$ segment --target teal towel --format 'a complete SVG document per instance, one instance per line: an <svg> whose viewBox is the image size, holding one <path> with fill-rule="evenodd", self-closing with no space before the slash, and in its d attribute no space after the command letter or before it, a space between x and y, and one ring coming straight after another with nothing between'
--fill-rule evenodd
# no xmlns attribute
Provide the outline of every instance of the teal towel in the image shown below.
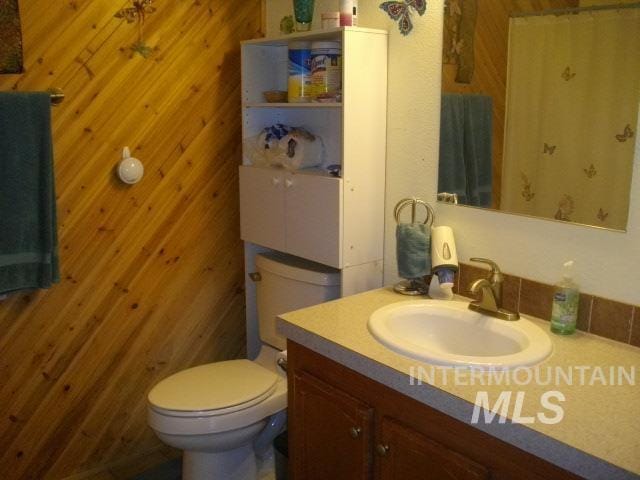
<svg viewBox="0 0 640 480"><path fill-rule="evenodd" d="M441 115L440 153L438 192L457 193L460 203L474 206L491 207L492 200L492 98L484 95L443 94L442 98Z"/></svg>
<svg viewBox="0 0 640 480"><path fill-rule="evenodd" d="M49 93L0 93L0 294L26 289L47 288L59 280L55 195L51 130L51 102Z"/></svg>
<svg viewBox="0 0 640 480"><path fill-rule="evenodd" d="M406 279L413 279L420 278L431 273L431 240L430 229L427 225L421 224L398 224L396 231L397 261L399 276Z"/></svg>

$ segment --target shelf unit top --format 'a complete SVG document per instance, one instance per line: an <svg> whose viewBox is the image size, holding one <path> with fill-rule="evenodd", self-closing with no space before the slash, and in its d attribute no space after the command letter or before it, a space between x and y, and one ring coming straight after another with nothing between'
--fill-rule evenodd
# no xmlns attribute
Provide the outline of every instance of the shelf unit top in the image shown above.
<svg viewBox="0 0 640 480"><path fill-rule="evenodd" d="M241 42L241 45L276 46L287 46L290 42L304 40L313 41L334 40L340 37L343 32L357 32L373 34L388 35L387 30L374 29L358 27L337 27L332 29L320 30L314 30L307 32L298 32L277 37L252 39Z"/></svg>

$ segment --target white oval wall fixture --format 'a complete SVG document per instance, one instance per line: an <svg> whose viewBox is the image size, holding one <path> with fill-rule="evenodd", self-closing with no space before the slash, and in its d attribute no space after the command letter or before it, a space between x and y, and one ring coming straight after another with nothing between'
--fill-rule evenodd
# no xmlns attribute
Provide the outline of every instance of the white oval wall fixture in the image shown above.
<svg viewBox="0 0 640 480"><path fill-rule="evenodd" d="M141 180L144 174L144 167L141 161L135 158L131 157L130 151L128 147L124 147L121 161L118 167L118 176L125 184L136 184Z"/></svg>

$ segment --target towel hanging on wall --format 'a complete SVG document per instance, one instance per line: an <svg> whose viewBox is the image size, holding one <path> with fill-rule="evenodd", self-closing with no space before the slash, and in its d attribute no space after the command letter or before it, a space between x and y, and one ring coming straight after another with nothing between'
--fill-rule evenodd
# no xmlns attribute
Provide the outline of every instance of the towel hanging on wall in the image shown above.
<svg viewBox="0 0 640 480"><path fill-rule="evenodd" d="M49 93L0 93L0 294L26 289L47 288L59 280L55 192L51 127L51 97Z"/></svg>

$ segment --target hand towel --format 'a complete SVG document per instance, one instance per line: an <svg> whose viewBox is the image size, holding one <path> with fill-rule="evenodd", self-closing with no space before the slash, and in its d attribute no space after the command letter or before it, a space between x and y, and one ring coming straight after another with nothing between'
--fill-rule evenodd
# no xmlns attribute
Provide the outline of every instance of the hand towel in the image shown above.
<svg viewBox="0 0 640 480"><path fill-rule="evenodd" d="M47 288L59 280L55 194L51 129L51 102L49 93L0 93L0 294L26 289Z"/></svg>
<svg viewBox="0 0 640 480"><path fill-rule="evenodd" d="M406 279L413 279L420 278L431 273L431 238L430 229L427 225L421 224L398 224L396 230L397 262L399 276Z"/></svg>

